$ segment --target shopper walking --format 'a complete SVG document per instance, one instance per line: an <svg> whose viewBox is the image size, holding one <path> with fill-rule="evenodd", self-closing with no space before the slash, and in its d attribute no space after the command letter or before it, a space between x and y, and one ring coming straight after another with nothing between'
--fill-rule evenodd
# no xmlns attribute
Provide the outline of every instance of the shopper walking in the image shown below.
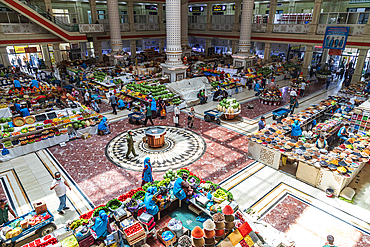
<svg viewBox="0 0 370 247"><path fill-rule="evenodd" d="M87 89L86 90L86 91L84 95L84 103L87 107L89 105L90 97L90 95Z"/></svg>
<svg viewBox="0 0 370 247"><path fill-rule="evenodd" d="M329 74L327 77L326 86L326 90L328 90L328 88L331 82L331 77Z"/></svg>
<svg viewBox="0 0 370 247"><path fill-rule="evenodd" d="M305 81L302 81L300 91L300 97L303 97L305 89L307 85Z"/></svg>
<svg viewBox="0 0 370 247"><path fill-rule="evenodd" d="M150 106L148 105L147 104L145 111L144 110L145 117L144 126L146 126L148 120L150 120L151 124L154 125L152 119L152 111Z"/></svg>
<svg viewBox="0 0 370 247"><path fill-rule="evenodd" d="M294 110L297 106L298 108L298 101L296 96L294 96L290 98L290 113L291 115L294 114Z"/></svg>
<svg viewBox="0 0 370 247"><path fill-rule="evenodd" d="M69 184L62 178L60 172L57 172L54 174L54 178L51 185L50 190L54 190L56 194L60 201L59 208L58 206L57 212L61 215L65 214L64 213L64 210L68 210L70 208L66 206L66 187L68 187L70 191L71 189L71 188Z"/></svg>
<svg viewBox="0 0 370 247"><path fill-rule="evenodd" d="M112 93L111 92L109 99L109 101L112 107L113 111L112 113L116 115L117 115L116 107L117 105L117 101L116 96Z"/></svg>
<svg viewBox="0 0 370 247"><path fill-rule="evenodd" d="M159 111L160 119L162 119L166 117L166 108L164 100L163 101L161 97L159 97L158 103L159 107Z"/></svg>
<svg viewBox="0 0 370 247"><path fill-rule="evenodd" d="M334 245L334 237L332 235L328 235L327 237L327 241L323 247L336 247L338 246Z"/></svg>
<svg viewBox="0 0 370 247"><path fill-rule="evenodd" d="M132 131L130 131L132 130L128 131L127 135L126 139L127 137L127 146L128 150L126 154L126 159L129 159L129 156L131 152L134 156L134 157L139 156L135 153L134 144L135 141L133 140Z"/></svg>
<svg viewBox="0 0 370 247"><path fill-rule="evenodd" d="M180 113L179 104L176 104L174 108L174 122L176 127L180 127L179 123L179 119Z"/></svg>
<svg viewBox="0 0 370 247"><path fill-rule="evenodd" d="M193 125L195 117L195 112L193 107L191 107L191 109L188 114L188 124L187 122L188 128L193 128Z"/></svg>
<svg viewBox="0 0 370 247"><path fill-rule="evenodd" d="M144 166L142 174L142 182L141 186L142 186L149 182L153 182L152 167L152 166L150 162L150 158L148 156L144 161Z"/></svg>

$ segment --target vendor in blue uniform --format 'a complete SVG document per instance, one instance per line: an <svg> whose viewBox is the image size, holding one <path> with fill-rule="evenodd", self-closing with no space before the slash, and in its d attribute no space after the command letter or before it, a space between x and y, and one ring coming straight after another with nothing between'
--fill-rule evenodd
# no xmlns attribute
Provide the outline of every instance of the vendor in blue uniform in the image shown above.
<svg viewBox="0 0 370 247"><path fill-rule="evenodd" d="M153 96L151 99L151 107L152 115L152 119L157 117L156 111L157 113L157 107L156 102Z"/></svg>
<svg viewBox="0 0 370 247"><path fill-rule="evenodd" d="M21 84L19 80L15 79L13 79L13 81L15 88L20 89L21 89Z"/></svg>
<svg viewBox="0 0 370 247"><path fill-rule="evenodd" d="M291 137L296 140L298 140L299 137L302 136L302 130L300 126L300 122L299 120L295 120L293 124L292 125Z"/></svg>
<svg viewBox="0 0 370 247"><path fill-rule="evenodd" d="M21 105L19 100L18 99L14 105L16 109L16 111L20 113L21 109Z"/></svg>
<svg viewBox="0 0 370 247"><path fill-rule="evenodd" d="M117 107L118 109L123 110L125 107L124 101L121 99L119 99Z"/></svg>
<svg viewBox="0 0 370 247"><path fill-rule="evenodd" d="M146 194L145 192L145 197L144 202L146 209L149 214L154 215L158 213L159 209L159 208L156 204L156 197L154 196L157 191L157 188L153 186L152 186L148 188Z"/></svg>
<svg viewBox="0 0 370 247"><path fill-rule="evenodd" d="M30 116L30 114L28 108L25 106L23 106L21 110L20 111L20 112L22 116L23 117Z"/></svg>
<svg viewBox="0 0 370 247"><path fill-rule="evenodd" d="M35 79L34 78L31 82L31 88L35 87L38 88L39 88L39 82Z"/></svg>
<svg viewBox="0 0 370 247"><path fill-rule="evenodd" d="M349 139L348 133L349 123L346 123L345 126L341 127L337 135L338 135L339 138L345 141L347 141L348 137Z"/></svg>
<svg viewBox="0 0 370 247"><path fill-rule="evenodd" d="M317 148L322 149L326 149L328 145L327 146L327 141L325 140L323 136L319 136L319 137L316 142L316 144L315 144Z"/></svg>
<svg viewBox="0 0 370 247"><path fill-rule="evenodd" d="M107 118L105 117L103 117L98 126L98 135L100 132L100 135L105 135L110 134L109 126L107 122Z"/></svg>
<svg viewBox="0 0 370 247"><path fill-rule="evenodd" d="M188 175L187 173L183 173L181 178L179 178L175 181L173 191L174 195L180 200L182 200L186 198L187 196L191 196L193 193L193 189L192 189L187 181L188 177Z"/></svg>

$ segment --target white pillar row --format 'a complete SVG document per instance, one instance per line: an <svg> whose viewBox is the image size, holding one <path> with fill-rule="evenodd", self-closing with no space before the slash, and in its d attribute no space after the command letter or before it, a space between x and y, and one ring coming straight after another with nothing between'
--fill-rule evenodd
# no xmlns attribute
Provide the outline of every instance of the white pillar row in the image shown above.
<svg viewBox="0 0 370 247"><path fill-rule="evenodd" d="M11 67L11 64L9 60L8 54L6 48L7 47L0 47L0 63L4 65L5 68L9 67L10 65Z"/></svg>
<svg viewBox="0 0 370 247"><path fill-rule="evenodd" d="M180 66L182 63L181 57L182 53L181 46L181 7L180 0L166 0L166 21L167 43L167 50L166 48L167 59L166 64L173 66Z"/></svg>
<svg viewBox="0 0 370 247"><path fill-rule="evenodd" d="M357 59L356 66L354 73L352 77L352 83L355 83L361 80L362 76L363 70L365 63L366 56L368 52L368 49L360 48L359 50L359 54Z"/></svg>
<svg viewBox="0 0 370 247"><path fill-rule="evenodd" d="M288 13L295 13L295 1L294 0L290 0L289 2ZM276 11L275 12L276 14Z"/></svg>
<svg viewBox="0 0 370 247"><path fill-rule="evenodd" d="M302 68L303 76L304 78L308 79L308 68L311 64L313 53L313 45L306 45L305 53L304 56L304 60Z"/></svg>
<svg viewBox="0 0 370 247"><path fill-rule="evenodd" d="M271 44L269 43L265 43L264 52L264 61L269 61L271 52Z"/></svg>
<svg viewBox="0 0 370 247"><path fill-rule="evenodd" d="M43 44L41 45L43 58L45 65L45 66L50 68L51 65L50 56L48 49L48 45L47 44Z"/></svg>
<svg viewBox="0 0 370 247"><path fill-rule="evenodd" d="M251 41L251 34L252 24L253 12L254 0L243 0L243 8L241 20L240 36L239 43L239 49L238 54L246 54L250 53Z"/></svg>
<svg viewBox="0 0 370 247"><path fill-rule="evenodd" d="M325 63L326 63L328 55L328 51L330 50L327 49L323 49L321 60L322 67Z"/></svg>
<svg viewBox="0 0 370 247"><path fill-rule="evenodd" d="M90 9L91 15L92 24L95 24L98 19L97 12L96 0L89 0Z"/></svg>
<svg viewBox="0 0 370 247"><path fill-rule="evenodd" d="M269 15L268 22L266 28L266 32L272 32L273 30L273 25L275 17L277 5L277 0L271 0L270 2Z"/></svg>
<svg viewBox="0 0 370 247"><path fill-rule="evenodd" d="M181 3L181 47L186 48L188 45L188 12L189 14L188 1L186 0L182 0Z"/></svg>
<svg viewBox="0 0 370 247"><path fill-rule="evenodd" d="M163 23L163 3L158 3L158 16L159 30L163 30L165 29Z"/></svg>
<svg viewBox="0 0 370 247"><path fill-rule="evenodd" d="M309 28L308 35L315 35L316 33L319 20L320 15L323 2L323 0L315 0L314 5L312 17L312 20L310 24L309 23Z"/></svg>
<svg viewBox="0 0 370 247"><path fill-rule="evenodd" d="M59 44L53 44L53 48L54 56L55 63L60 63L61 61L61 54Z"/></svg>
<svg viewBox="0 0 370 247"><path fill-rule="evenodd" d="M131 57L132 59L136 58L136 40L131 40L130 43L130 47Z"/></svg>
<svg viewBox="0 0 370 247"><path fill-rule="evenodd" d="M241 23L239 23L241 8L241 3L239 2L235 2L235 11L234 18L233 31L238 31L239 29L239 24ZM235 54L234 52L233 54Z"/></svg>
<svg viewBox="0 0 370 247"><path fill-rule="evenodd" d="M110 34L110 44L112 51L113 52L117 52L122 51L122 42L120 26L120 20L118 2L117 0L107 0L107 5L109 22Z"/></svg>
<svg viewBox="0 0 370 247"><path fill-rule="evenodd" d="M128 19L130 31L135 31L134 18L133 6L133 2L132 1L128 1L127 4L127 9Z"/></svg>

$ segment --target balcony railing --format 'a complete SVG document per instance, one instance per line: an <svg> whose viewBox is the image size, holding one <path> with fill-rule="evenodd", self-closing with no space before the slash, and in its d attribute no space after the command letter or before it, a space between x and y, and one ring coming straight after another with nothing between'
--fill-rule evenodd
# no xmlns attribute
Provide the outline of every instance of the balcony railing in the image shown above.
<svg viewBox="0 0 370 247"><path fill-rule="evenodd" d="M363 35L365 30L365 24L341 24L340 26L350 27L349 35L352 36L356 36ZM333 24L319 24L317 28L317 34L324 35L326 30L326 27L329 26L333 26Z"/></svg>
<svg viewBox="0 0 370 247"><path fill-rule="evenodd" d="M0 23L0 33L9 34L45 34L49 33L47 30L40 26L36 24L30 23Z"/></svg>
<svg viewBox="0 0 370 247"><path fill-rule="evenodd" d="M233 30L234 16L235 15L216 15L212 16L211 30L218 31L231 31Z"/></svg>
<svg viewBox="0 0 370 247"><path fill-rule="evenodd" d="M158 15L135 15L134 18L134 23L149 24L156 24L160 23L158 21Z"/></svg>
<svg viewBox="0 0 370 247"><path fill-rule="evenodd" d="M268 22L269 15L267 14L263 14L265 15L254 15L253 18L253 23L260 24L267 24ZM241 17L240 15L239 22L240 24L241 18Z"/></svg>
<svg viewBox="0 0 370 247"><path fill-rule="evenodd" d="M309 29L309 24L274 24L273 27L273 32L278 33L308 33Z"/></svg>
<svg viewBox="0 0 370 247"><path fill-rule="evenodd" d="M312 13L292 13L290 14L277 14L275 15L274 24L308 24L312 22Z"/></svg>
<svg viewBox="0 0 370 247"><path fill-rule="evenodd" d="M319 24L343 25L344 24L367 24L369 16L369 12L333 12L335 13L330 12L328 13L321 13L319 19Z"/></svg>
<svg viewBox="0 0 370 247"><path fill-rule="evenodd" d="M204 24L208 21L206 21L206 17L205 15L203 16L189 16L188 18L188 22L189 26L191 24Z"/></svg>
<svg viewBox="0 0 370 247"><path fill-rule="evenodd" d="M79 24L79 29L80 33L100 33L104 32L104 24Z"/></svg>
<svg viewBox="0 0 370 247"><path fill-rule="evenodd" d="M6 11L2 11L1 13L0 11L0 23L30 23L30 20L22 15L18 14L20 13Z"/></svg>

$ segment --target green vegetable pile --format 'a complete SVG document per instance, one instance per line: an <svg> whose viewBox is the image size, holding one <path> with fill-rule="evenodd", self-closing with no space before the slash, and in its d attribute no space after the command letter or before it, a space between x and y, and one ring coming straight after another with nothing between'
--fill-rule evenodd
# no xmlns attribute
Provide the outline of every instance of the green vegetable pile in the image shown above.
<svg viewBox="0 0 370 247"><path fill-rule="evenodd" d="M172 100L172 104L177 105L175 104L180 104L181 102L182 101L178 98Z"/></svg>
<svg viewBox="0 0 370 247"><path fill-rule="evenodd" d="M171 93L167 90L165 85L150 85L146 82L139 84L132 82L126 86L126 88L136 92L138 92L145 95L146 94L151 93L155 100L158 100L160 96L161 97L164 99L167 98L172 98L176 95L173 93Z"/></svg>
<svg viewBox="0 0 370 247"><path fill-rule="evenodd" d="M70 229L74 230L78 228L80 226L86 225L88 224L88 220L86 219L80 219L73 221L74 222L70 225Z"/></svg>
<svg viewBox="0 0 370 247"><path fill-rule="evenodd" d="M136 192L133 196L132 199L138 200L142 200L143 201L145 197L145 191L140 191Z"/></svg>
<svg viewBox="0 0 370 247"><path fill-rule="evenodd" d="M116 199L113 199L106 204L106 207L110 208L111 210L115 210L119 208L119 206L120 208L122 204L118 199L114 198Z"/></svg>
<svg viewBox="0 0 370 247"><path fill-rule="evenodd" d="M100 81L100 82L104 81L104 80L106 76L106 74L102 72L97 71L99 72L94 72L94 79Z"/></svg>
<svg viewBox="0 0 370 247"><path fill-rule="evenodd" d="M188 170L184 169L180 169L178 170L177 171L177 175L178 177L182 177L182 173L184 173L184 172L188 174L189 176L190 172Z"/></svg>
<svg viewBox="0 0 370 247"><path fill-rule="evenodd" d="M158 183L159 188L160 187L163 186L167 187L170 183L171 181L171 179L167 178L165 179L164 179Z"/></svg>
<svg viewBox="0 0 370 247"><path fill-rule="evenodd" d="M101 206L103 207L99 207L95 209L92 217L98 217L99 215L100 210L103 210L107 213L105 214L109 214L110 213L109 209L105 206Z"/></svg>
<svg viewBox="0 0 370 247"><path fill-rule="evenodd" d="M172 181L176 179L176 175L172 169L168 170L167 170L163 177L164 179L168 179L167 178L171 180L169 181Z"/></svg>

